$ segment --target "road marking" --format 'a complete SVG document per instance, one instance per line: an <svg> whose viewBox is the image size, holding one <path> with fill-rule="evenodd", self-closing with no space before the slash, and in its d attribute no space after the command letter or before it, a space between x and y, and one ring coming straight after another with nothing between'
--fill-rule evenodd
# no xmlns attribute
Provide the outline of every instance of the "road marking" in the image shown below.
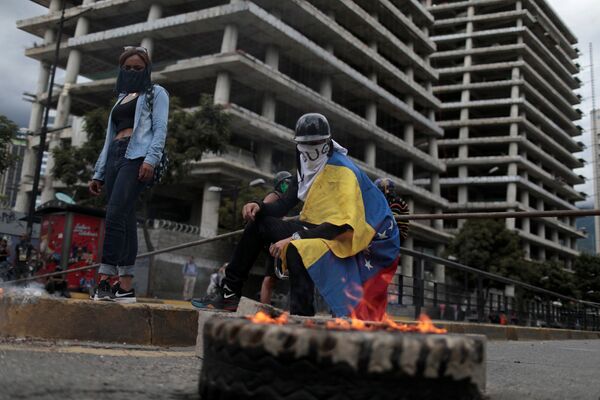
<svg viewBox="0 0 600 400"><path fill-rule="evenodd" d="M24 351L29 352L52 353L77 354L84 354L105 356L118 357L143 357L150 358L173 357L196 357L195 351L180 351L144 350L113 348L109 349L78 346L72 346L66 347L62 346L46 347L39 347L35 346L18 344L14 345L8 344L0 344L0 351Z"/></svg>

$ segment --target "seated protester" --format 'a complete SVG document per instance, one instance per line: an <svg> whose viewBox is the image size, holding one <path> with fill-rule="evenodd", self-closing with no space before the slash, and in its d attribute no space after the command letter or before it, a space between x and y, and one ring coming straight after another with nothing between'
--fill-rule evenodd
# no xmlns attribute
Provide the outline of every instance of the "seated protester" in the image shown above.
<svg viewBox="0 0 600 400"><path fill-rule="evenodd" d="M313 297L315 284L336 317L352 315L360 319L382 320L387 303L387 288L397 268L400 241L398 229L384 196L360 169L346 156L348 151L332 140L329 125L325 117L319 114L306 114L299 119L296 128L298 183L289 189L285 196L277 202L268 204L258 202L246 204L243 210L244 218L252 221L246 228L227 270L219 295L192 301L195 306L205 308L235 309L244 283L263 243L273 243L270 247L271 256L280 258L290 277L290 310L292 314L314 316ZM284 221L280 220L299 200L304 202L299 221Z"/></svg>
<svg viewBox="0 0 600 400"><path fill-rule="evenodd" d="M267 194L263 200L263 203L272 203L281 199L288 190L294 178L288 171L280 171L275 174L273 191ZM262 282L260 296L260 302L266 304L271 304L272 293L277 280L277 276L275 272L275 259L274 262L269 262L265 275Z"/></svg>
<svg viewBox="0 0 600 400"><path fill-rule="evenodd" d="M379 178L374 182L384 195L393 214L399 229L401 242L407 239L410 225L410 221L399 219L398 217L410 214L409 205L397 194L394 182L389 178Z"/></svg>

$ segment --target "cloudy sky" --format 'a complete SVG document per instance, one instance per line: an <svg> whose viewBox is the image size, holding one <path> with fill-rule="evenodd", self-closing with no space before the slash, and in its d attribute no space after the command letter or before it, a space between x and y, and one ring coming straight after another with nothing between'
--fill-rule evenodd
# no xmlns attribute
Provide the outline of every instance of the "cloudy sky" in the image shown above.
<svg viewBox="0 0 600 400"><path fill-rule="evenodd" d="M0 114L6 115L21 126L27 126L29 115L29 103L22 100L22 92L35 92L38 68L38 64L24 56L24 49L39 39L16 29L16 20L46 13L45 9L28 0L0 0L0 45L2 57L0 64ZM551 4L579 39L582 57L578 62L585 67L581 74L580 78L585 84L580 93L585 100L581 107L585 114L584 119L580 123L586 130L584 135L580 140L588 145L588 149L580 156L591 162L591 154L589 148L590 140L590 129L589 112L591 108L591 92L588 43L594 43L595 71L598 83L600 82L600 0L548 0ZM577 172L588 177L588 182L576 189L588 193L591 202L593 192L590 165ZM600 100L599 84L596 91Z"/></svg>

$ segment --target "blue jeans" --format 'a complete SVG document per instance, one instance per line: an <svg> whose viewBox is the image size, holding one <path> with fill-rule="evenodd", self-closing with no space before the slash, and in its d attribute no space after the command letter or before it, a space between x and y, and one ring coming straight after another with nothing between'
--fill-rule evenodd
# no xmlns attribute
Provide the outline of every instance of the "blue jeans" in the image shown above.
<svg viewBox="0 0 600 400"><path fill-rule="evenodd" d="M106 210L105 227L105 232L101 265L99 269L100 274L113 276L114 275L125 276L133 276L134 266L138 248L137 235L137 225L135 209L135 204L140 194L147 185L147 183L139 181L138 176L140 167L143 162L143 157L132 160L124 158L130 138L120 140L115 140L110 144L105 173L105 188L108 201Z"/></svg>

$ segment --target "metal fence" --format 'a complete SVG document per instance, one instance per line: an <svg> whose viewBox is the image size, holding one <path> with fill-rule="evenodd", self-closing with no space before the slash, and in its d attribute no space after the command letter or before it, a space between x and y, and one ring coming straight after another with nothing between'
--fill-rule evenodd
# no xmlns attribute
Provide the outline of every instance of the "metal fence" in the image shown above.
<svg viewBox="0 0 600 400"><path fill-rule="evenodd" d="M416 318L423 312L435 319L454 321L481 322L527 326L600 331L600 304L583 301L522 282L483 271L442 258L402 248L401 253L403 257L409 256L413 258L413 276L398 275L398 281L390 286L390 304L399 306L405 310L413 310ZM453 275L452 279L446 279L446 283L440 283L428 278L426 272L434 269L437 264L445 267L447 275Z"/></svg>

